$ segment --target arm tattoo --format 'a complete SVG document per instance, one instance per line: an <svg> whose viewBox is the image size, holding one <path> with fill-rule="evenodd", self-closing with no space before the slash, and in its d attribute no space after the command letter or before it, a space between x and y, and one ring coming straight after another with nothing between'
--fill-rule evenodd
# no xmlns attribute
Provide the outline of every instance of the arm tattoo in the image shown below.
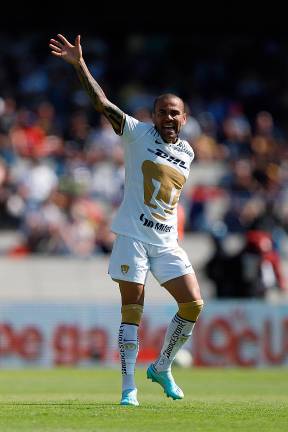
<svg viewBox="0 0 288 432"><path fill-rule="evenodd" d="M125 116L123 112L116 106L110 103L109 105L104 108L104 112L103 112L105 116L111 124L114 130L117 134L122 135L123 131Z"/></svg>
<svg viewBox="0 0 288 432"><path fill-rule="evenodd" d="M92 101L92 102L94 106L97 111L103 111L103 100L106 98L104 93L100 86L98 84L94 79L90 73L86 65L86 64L81 62L79 66L76 70L81 83L87 93Z"/></svg>
<svg viewBox="0 0 288 432"><path fill-rule="evenodd" d="M97 112L103 113L110 123L117 134L121 135L123 131L125 115L120 109L108 101L102 89L90 73L86 65L83 60L76 70L81 83L83 87L89 96Z"/></svg>

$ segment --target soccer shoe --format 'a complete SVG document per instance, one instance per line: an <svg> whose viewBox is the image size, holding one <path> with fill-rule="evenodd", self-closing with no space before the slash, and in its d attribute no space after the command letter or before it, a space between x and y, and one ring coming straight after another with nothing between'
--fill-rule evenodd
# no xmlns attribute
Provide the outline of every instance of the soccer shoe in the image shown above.
<svg viewBox="0 0 288 432"><path fill-rule="evenodd" d="M157 372L152 363L148 368L147 371L147 378L152 380L152 382L156 382L160 384L164 390L164 391L167 396L167 397L171 397L173 400L180 399L184 398L184 394L182 390L177 386L171 373L171 370L165 371Z"/></svg>
<svg viewBox="0 0 288 432"><path fill-rule="evenodd" d="M139 403L137 399L137 389L127 389L122 392L122 397L120 402L120 406L121 405L139 406Z"/></svg>

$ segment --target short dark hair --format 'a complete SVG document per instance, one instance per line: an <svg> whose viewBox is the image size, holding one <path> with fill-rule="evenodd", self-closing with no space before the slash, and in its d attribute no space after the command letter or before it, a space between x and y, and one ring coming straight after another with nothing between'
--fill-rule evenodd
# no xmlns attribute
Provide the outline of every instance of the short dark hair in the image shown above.
<svg viewBox="0 0 288 432"><path fill-rule="evenodd" d="M159 101L170 98L174 98L179 99L183 104L183 108L185 112L185 106L184 101L180 97L175 94L171 93L164 93L166 94L162 94L155 98L153 106L153 111L155 114L156 107Z"/></svg>

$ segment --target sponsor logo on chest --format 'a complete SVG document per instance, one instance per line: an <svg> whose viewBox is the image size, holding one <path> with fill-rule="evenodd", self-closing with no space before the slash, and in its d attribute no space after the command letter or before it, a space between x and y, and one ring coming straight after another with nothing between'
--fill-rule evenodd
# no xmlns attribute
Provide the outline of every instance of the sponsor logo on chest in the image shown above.
<svg viewBox="0 0 288 432"><path fill-rule="evenodd" d="M168 154L168 153L158 148L155 150L148 148L148 151L153 154L160 157L161 158L166 160L166 161L178 166L184 169L188 170L188 167L186 166L186 162L180 159Z"/></svg>

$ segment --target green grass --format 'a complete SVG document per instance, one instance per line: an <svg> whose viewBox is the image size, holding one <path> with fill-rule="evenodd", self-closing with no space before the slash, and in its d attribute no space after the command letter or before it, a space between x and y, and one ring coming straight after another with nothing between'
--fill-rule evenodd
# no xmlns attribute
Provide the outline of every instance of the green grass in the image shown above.
<svg viewBox="0 0 288 432"><path fill-rule="evenodd" d="M185 400L175 401L166 398L160 386L146 379L145 369L138 369L136 374L140 407L119 407L120 387L120 374L118 370L102 369L59 369L48 370L0 370L0 432L18 431L25 432L112 431L158 431L227 432L231 431L252 432L288 432L288 369L195 369L174 369L175 379L185 392Z"/></svg>

